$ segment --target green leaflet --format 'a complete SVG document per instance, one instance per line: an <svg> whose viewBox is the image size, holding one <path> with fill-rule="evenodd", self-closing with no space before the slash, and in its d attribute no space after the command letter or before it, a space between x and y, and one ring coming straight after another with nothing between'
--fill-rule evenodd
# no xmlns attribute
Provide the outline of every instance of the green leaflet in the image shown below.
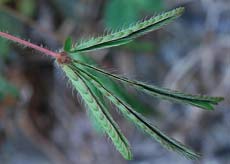
<svg viewBox="0 0 230 164"><path fill-rule="evenodd" d="M179 153L186 157L187 158L192 159L196 159L200 157L200 155L194 152L177 141L169 137L163 133L156 127L152 125L147 121L139 114L132 110L129 105L126 104L120 99L114 95L107 89L106 88L106 84L101 84L96 78L85 71L79 68L78 69L80 72L81 76L83 76L100 90L103 95L107 95L105 96L121 111L124 116L128 118L131 122L135 124L142 130L146 133L153 137L156 140L163 146L168 149ZM74 66L73 69L75 68Z"/></svg>
<svg viewBox="0 0 230 164"><path fill-rule="evenodd" d="M108 89L115 95L128 104L129 104L138 112L144 114L148 114L152 113L157 114L154 110L147 105L144 104L139 101L138 100L134 95L128 93L123 85L121 85L110 78L89 68L85 68L84 66L79 66L79 65L77 66L85 70L96 77L98 81L102 82L100 83L105 83ZM78 53L73 53L75 54L70 54L70 57L74 59L75 60L85 63L95 66L97 66L96 62L91 58L88 56L84 54ZM99 96L102 101L101 95L99 95L100 91L97 96L98 98ZM106 106L106 108L109 108L109 106Z"/></svg>
<svg viewBox="0 0 230 164"><path fill-rule="evenodd" d="M124 158L128 160L132 158L132 155L130 150L128 141L127 140L120 131L119 128L111 116L104 107L104 106L101 102L95 95L95 93L89 88L93 85L89 82L83 77L78 74L77 70L71 68L71 66L66 65L62 65L62 68L72 83L75 88L80 94L84 101L86 103L90 110L89 111L100 126L108 135L110 137L114 144L117 150L122 154Z"/></svg>
<svg viewBox="0 0 230 164"><path fill-rule="evenodd" d="M64 46L64 50L65 52L69 52L71 50L72 46L72 40L69 36L65 41Z"/></svg>
<svg viewBox="0 0 230 164"><path fill-rule="evenodd" d="M211 110L215 109L212 106L217 104L225 98L222 97L210 97L206 96L194 95L186 94L178 91L168 90L170 89L165 89L143 83L138 81L130 80L126 78L122 77L109 73L94 66L89 65L85 63L80 62L75 60L74 62L75 62L81 65L101 73L115 79L119 81L124 82L133 86L138 89L143 91L153 96L163 99L192 105L203 109Z"/></svg>
<svg viewBox="0 0 230 164"><path fill-rule="evenodd" d="M77 43L73 49L69 52L83 52L95 50L99 49L112 47L121 45L126 44L130 42L134 39L149 32L156 30L160 28L165 25L169 24L183 13L184 9L183 7L180 7L173 10L166 12L155 17L153 17L145 21L136 23L136 24L130 27L111 34L104 36L96 38L93 38L87 41L82 41L81 43Z"/></svg>
<svg viewBox="0 0 230 164"><path fill-rule="evenodd" d="M105 109L109 109L109 107L110 107L108 103L107 104L102 94L98 90L95 86L91 85L90 84L90 88L93 92L97 98L103 105ZM87 63L91 65L96 65L95 61L93 59L86 55L81 54L77 54L76 56L76 53L73 57L74 59L82 62ZM98 126L98 123L90 112L87 112L89 116L90 120L93 125L93 126L97 132L101 132L103 131L104 133L103 129L100 128L100 126ZM92 73L92 72L89 68L87 71L91 73ZM100 74L97 76L100 77Z"/></svg>

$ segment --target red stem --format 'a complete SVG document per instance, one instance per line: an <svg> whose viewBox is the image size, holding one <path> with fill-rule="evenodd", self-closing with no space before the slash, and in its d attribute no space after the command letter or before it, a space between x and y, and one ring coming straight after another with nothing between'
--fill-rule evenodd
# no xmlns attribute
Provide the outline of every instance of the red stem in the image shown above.
<svg viewBox="0 0 230 164"><path fill-rule="evenodd" d="M60 59L61 55L45 48L38 46L29 42L16 37L6 33L2 32L0 32L0 36L7 39L18 43L26 46L41 52L45 54L53 57L58 59L59 57Z"/></svg>

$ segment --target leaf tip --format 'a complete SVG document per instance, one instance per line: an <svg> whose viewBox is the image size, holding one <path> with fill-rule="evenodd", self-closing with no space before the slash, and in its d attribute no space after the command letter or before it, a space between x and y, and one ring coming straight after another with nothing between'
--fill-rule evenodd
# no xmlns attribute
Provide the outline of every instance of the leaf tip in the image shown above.
<svg viewBox="0 0 230 164"><path fill-rule="evenodd" d="M69 52L71 50L72 46L72 38L71 37L67 37L64 44L64 50L65 52Z"/></svg>

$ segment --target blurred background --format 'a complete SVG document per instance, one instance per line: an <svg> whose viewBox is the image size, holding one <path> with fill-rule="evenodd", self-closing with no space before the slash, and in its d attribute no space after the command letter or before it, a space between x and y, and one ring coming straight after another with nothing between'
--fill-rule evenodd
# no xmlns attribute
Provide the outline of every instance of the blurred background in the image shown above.
<svg viewBox="0 0 230 164"><path fill-rule="evenodd" d="M120 27L124 27L141 19L180 6L186 6L185 14L173 23L162 29L151 33L127 45L116 48L102 50L87 54L104 68L126 76L160 86L192 93L198 93L215 96L224 96L226 100L217 106L215 111L205 111L194 107L166 102L129 90L130 95L135 95L135 99L139 100L142 107L140 111L161 129L172 137L186 144L203 155L199 161L189 161L174 153L167 151L152 139L141 132L115 112L112 112L131 144L134 157L133 161L125 161L115 149L108 138L103 136L97 128L92 124L85 111L84 105L77 94L72 91L71 85L67 83L62 72L57 68L52 60L30 49L22 47L0 38L0 164L7 164L132 164L230 164L230 84L230 0L200 0L196 1L188 0L173 1L167 0L0 0L0 30L29 40L34 43L44 46L56 51L60 50L66 37L71 36L75 41L92 36L97 36L107 30L111 31ZM112 106L110 111L114 111Z"/></svg>

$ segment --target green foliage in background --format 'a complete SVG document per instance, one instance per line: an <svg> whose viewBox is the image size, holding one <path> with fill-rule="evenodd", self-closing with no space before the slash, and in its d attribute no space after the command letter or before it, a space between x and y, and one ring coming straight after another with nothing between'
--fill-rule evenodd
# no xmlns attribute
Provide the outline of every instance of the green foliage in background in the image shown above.
<svg viewBox="0 0 230 164"><path fill-rule="evenodd" d="M0 5L14 4L15 6L15 10L22 14L26 16L30 16L29 17L33 16L34 12L36 8L36 0L0 0Z"/></svg>
<svg viewBox="0 0 230 164"><path fill-rule="evenodd" d="M9 96L15 98L17 98L19 95L19 93L17 89L11 84L0 74L0 103L3 99L4 100L5 97Z"/></svg>
<svg viewBox="0 0 230 164"><path fill-rule="evenodd" d="M31 17L34 15L36 7L36 0L18 0L17 3L17 8L19 12L26 16Z"/></svg>
<svg viewBox="0 0 230 164"><path fill-rule="evenodd" d="M104 15L104 22L106 27L111 30L116 29L120 27L127 26L133 23L138 21L142 15L150 14L151 16L154 12L158 12L163 10L164 8L164 2L161 0L112 0L108 0L106 3ZM143 42L135 41L125 46L121 47L134 52L137 52L148 53L155 50L155 48L152 43L147 42Z"/></svg>
<svg viewBox="0 0 230 164"><path fill-rule="evenodd" d="M163 1L161 0L108 0L105 9L105 17L104 19L106 27L110 29L118 29L116 28L121 27L124 25L128 25L135 22L139 19L142 14L144 14L148 13L152 15L154 12L158 12L162 10L164 7Z"/></svg>
<svg viewBox="0 0 230 164"><path fill-rule="evenodd" d="M6 12L0 10L0 30L3 31L10 31L15 35L22 35L23 31L23 27L22 23L18 20L16 15L13 16L8 13L4 13ZM16 10L19 13L29 17L32 17L34 14L36 7L36 1L34 0L17 0L19 1L11 0L0 0L0 5L6 5L9 3L14 3L16 7L15 11ZM0 40L0 58L5 59L9 53L10 47L10 43L5 40Z"/></svg>
<svg viewBox="0 0 230 164"><path fill-rule="evenodd" d="M11 0L0 0L0 5L2 5L6 3L13 1Z"/></svg>
<svg viewBox="0 0 230 164"><path fill-rule="evenodd" d="M18 35L22 33L22 25L18 20L13 17L8 15L8 14L5 13L0 11L0 30L3 31L10 31L16 35ZM10 43L6 40L1 39L0 42L0 58L4 60L7 56L9 53L10 47ZM15 28L16 27L18 28Z"/></svg>
<svg viewBox="0 0 230 164"><path fill-rule="evenodd" d="M10 31L15 35L22 35L23 31L23 24L14 16L8 14L10 13L4 13L6 12L0 10L0 30L5 32ZM16 7L17 12L24 15L29 17L33 16L36 6L36 1L34 0L16 0L18 1L12 0L0 0L0 5L6 5L9 3L14 3ZM14 97L12 98L17 98L19 95L18 91L15 86L14 86L6 79L0 74L0 101L1 101L7 96ZM10 44L11 43L6 40L1 39L0 42L0 56L1 64L4 64L6 59L8 59L9 55L10 48ZM0 72L1 74L1 69Z"/></svg>

